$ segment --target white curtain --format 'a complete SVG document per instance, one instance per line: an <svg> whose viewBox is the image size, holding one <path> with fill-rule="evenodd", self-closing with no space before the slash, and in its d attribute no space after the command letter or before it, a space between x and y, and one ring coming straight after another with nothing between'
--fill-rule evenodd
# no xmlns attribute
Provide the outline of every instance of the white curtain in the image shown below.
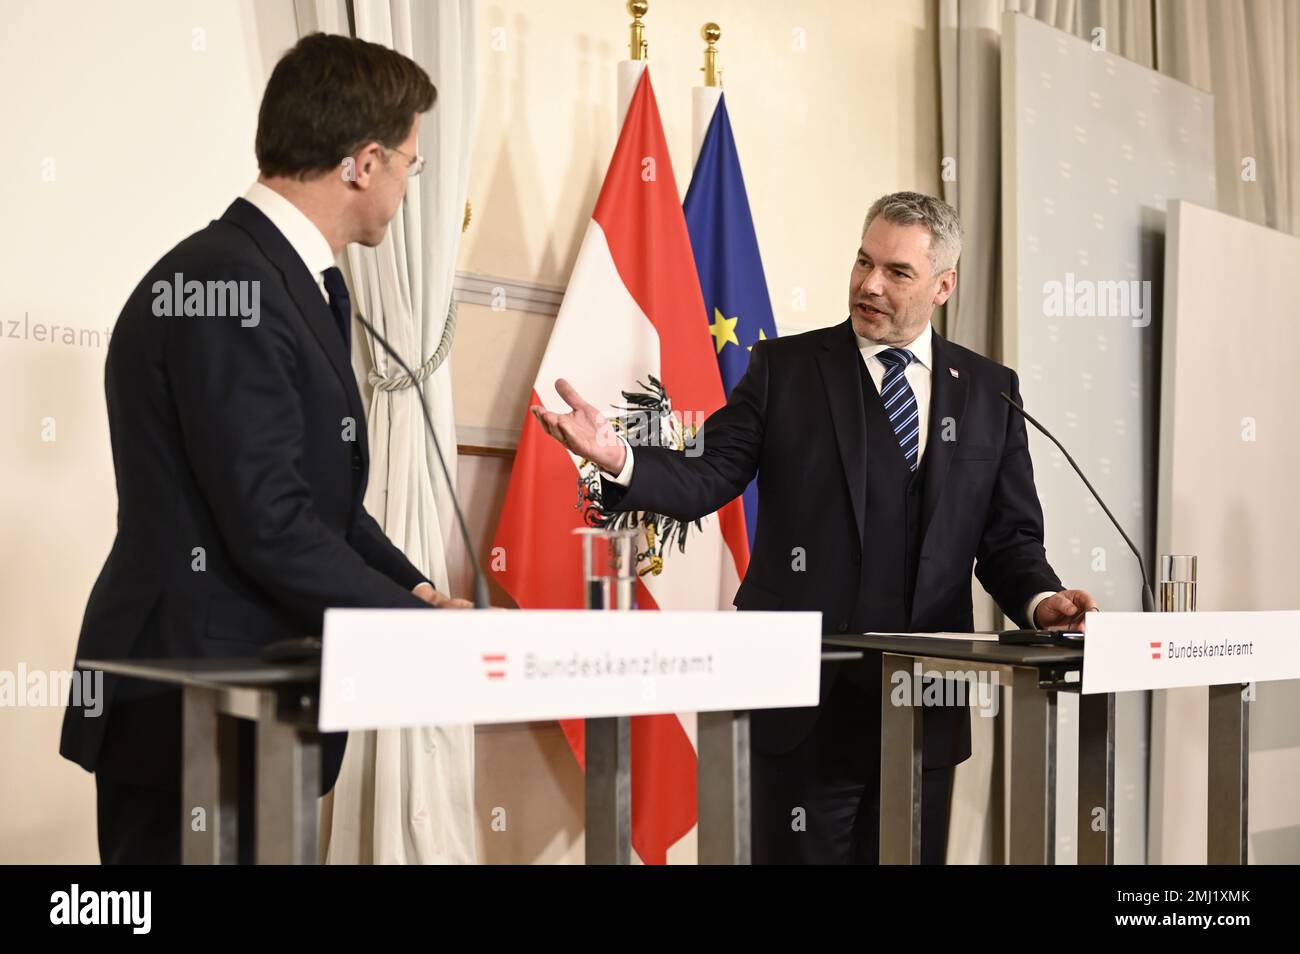
<svg viewBox="0 0 1300 954"><path fill-rule="evenodd" d="M1156 0L1158 64L1160 71L1215 95L1216 180L1219 210L1293 235L1300 235L1300 0Z"/></svg>
<svg viewBox="0 0 1300 954"><path fill-rule="evenodd" d="M418 146L428 166L413 182L384 242L373 250L349 245L345 265L356 306L420 377L428 409L454 481L456 444L448 355L455 322L451 301L458 244L464 217L476 92L476 0L354 0L350 9L336 0L298 0L299 34L317 31L344 33L388 46L414 59L427 71L438 90L435 108L423 117ZM351 733L340 777L322 812L322 852L327 863L474 863L476 859L474 813L474 726L450 726ZM366 505L392 541L445 593L450 590L446 553L456 528L450 492L418 406L418 391L359 324L354 324L354 363L368 395L371 462Z"/></svg>

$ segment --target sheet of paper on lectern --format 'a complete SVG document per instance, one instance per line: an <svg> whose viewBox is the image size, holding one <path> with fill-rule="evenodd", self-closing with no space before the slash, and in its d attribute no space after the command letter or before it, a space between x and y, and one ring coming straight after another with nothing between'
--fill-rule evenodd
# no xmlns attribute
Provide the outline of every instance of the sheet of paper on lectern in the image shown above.
<svg viewBox="0 0 1300 954"><path fill-rule="evenodd" d="M914 632L910 633L869 633L865 635L922 637L953 640L998 642L999 633L993 632L963 633L953 632L935 632L931 633L921 632Z"/></svg>

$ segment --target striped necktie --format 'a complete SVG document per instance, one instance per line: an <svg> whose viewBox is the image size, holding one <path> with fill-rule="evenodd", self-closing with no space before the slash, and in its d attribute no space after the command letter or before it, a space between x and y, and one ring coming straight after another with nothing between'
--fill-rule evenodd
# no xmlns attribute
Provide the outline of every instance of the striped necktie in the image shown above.
<svg viewBox="0 0 1300 954"><path fill-rule="evenodd" d="M919 410L915 395L906 378L905 369L915 357L911 352L903 349L890 348L878 353L877 357L885 366L886 370L881 383L880 395L891 426L908 463L910 471L916 472L918 464L919 438Z"/></svg>

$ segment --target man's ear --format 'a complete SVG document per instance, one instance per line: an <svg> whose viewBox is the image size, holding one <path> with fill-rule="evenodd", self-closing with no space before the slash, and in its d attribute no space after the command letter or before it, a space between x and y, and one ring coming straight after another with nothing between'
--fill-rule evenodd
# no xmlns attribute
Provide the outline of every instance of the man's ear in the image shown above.
<svg viewBox="0 0 1300 954"><path fill-rule="evenodd" d="M941 276L939 283L933 302L935 306L943 305L949 298L955 289L957 282L957 271L954 269L950 269Z"/></svg>
<svg viewBox="0 0 1300 954"><path fill-rule="evenodd" d="M358 148L351 156L345 157L341 165L343 179L354 187L364 190L369 188L380 164L385 161L379 143L371 141Z"/></svg>

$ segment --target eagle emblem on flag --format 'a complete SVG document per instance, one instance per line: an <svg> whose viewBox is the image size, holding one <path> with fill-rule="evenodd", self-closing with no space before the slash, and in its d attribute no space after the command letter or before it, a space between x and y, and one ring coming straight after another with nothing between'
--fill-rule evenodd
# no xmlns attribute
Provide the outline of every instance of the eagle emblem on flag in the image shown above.
<svg viewBox="0 0 1300 954"><path fill-rule="evenodd" d="M659 575L663 570L665 554L675 545L679 552L684 552L692 525L699 531L703 521L686 522L664 515L647 512L606 512L602 500L600 471L592 461L582 460L579 471L577 508L582 509L585 525L605 529L636 529L644 532L645 548L637 553L638 576ZM625 403L620 409L621 413L609 419L611 427L633 447L654 446L684 453L688 447L694 445L697 428L695 424L686 424L673 412L671 399L661 381L651 373L647 382L637 381L640 391L621 391Z"/></svg>

